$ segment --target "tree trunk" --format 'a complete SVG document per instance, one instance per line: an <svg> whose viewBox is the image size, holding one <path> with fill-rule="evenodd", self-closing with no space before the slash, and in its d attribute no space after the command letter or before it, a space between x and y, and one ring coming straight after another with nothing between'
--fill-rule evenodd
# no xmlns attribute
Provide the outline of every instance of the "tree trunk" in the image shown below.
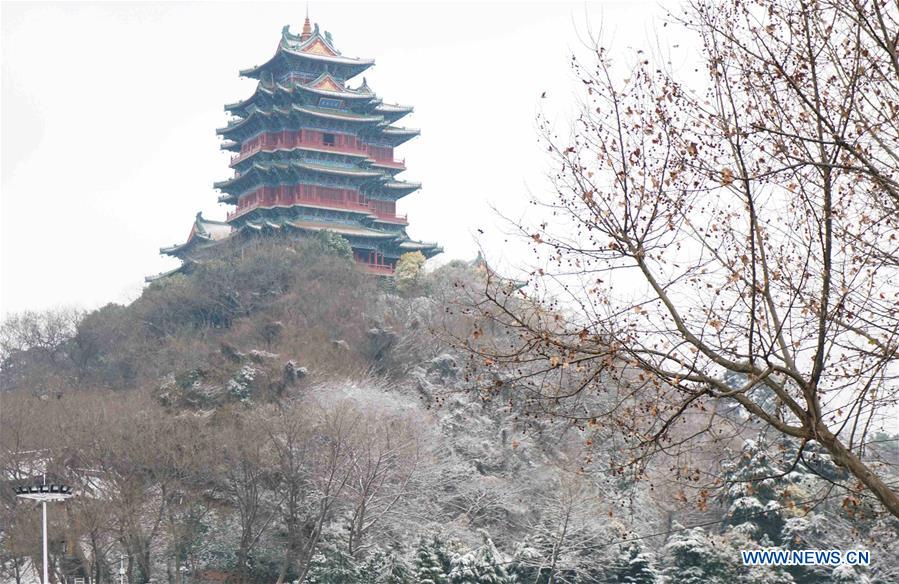
<svg viewBox="0 0 899 584"><path fill-rule="evenodd" d="M869 469L858 457L842 444L843 443L822 424L817 429L817 438L831 454L835 463L844 468L860 481L878 498L888 511L899 518L899 496L882 480Z"/></svg>
<svg viewBox="0 0 899 584"><path fill-rule="evenodd" d="M14 574L15 584L22 584L21 579L21 574L20 569L19 560L17 556L13 557L13 562Z"/></svg>
<svg viewBox="0 0 899 584"><path fill-rule="evenodd" d="M285 551L284 558L275 584L283 584L288 571L296 556L296 551L292 539Z"/></svg>

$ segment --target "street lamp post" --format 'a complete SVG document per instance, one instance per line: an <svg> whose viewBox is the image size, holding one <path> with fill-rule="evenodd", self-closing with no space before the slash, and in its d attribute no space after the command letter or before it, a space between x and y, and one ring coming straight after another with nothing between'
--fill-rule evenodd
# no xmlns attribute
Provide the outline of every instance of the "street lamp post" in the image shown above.
<svg viewBox="0 0 899 584"><path fill-rule="evenodd" d="M46 485L46 475L42 485L24 486L16 487L16 496L20 498L33 500L41 502L42 506L42 532L43 554L43 584L49 584L48 571L48 548L47 525L47 503L54 501L63 501L73 496L70 487L64 485L54 484Z"/></svg>

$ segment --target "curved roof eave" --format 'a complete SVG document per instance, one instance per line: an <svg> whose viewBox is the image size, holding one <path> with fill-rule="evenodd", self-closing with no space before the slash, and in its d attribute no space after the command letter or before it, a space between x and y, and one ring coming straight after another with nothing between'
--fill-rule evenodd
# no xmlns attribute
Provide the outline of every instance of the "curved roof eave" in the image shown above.
<svg viewBox="0 0 899 584"><path fill-rule="evenodd" d="M360 169L332 167L324 165L320 165L297 161L290 162L293 166L314 172L319 172L327 174L335 174L345 176L354 176L372 178L382 176L383 172Z"/></svg>
<svg viewBox="0 0 899 584"><path fill-rule="evenodd" d="M312 87L308 84L297 84L297 87L305 91L323 95L339 97L344 99L369 100L376 98L376 95L372 93L361 93L341 91L336 91Z"/></svg>
<svg viewBox="0 0 899 584"><path fill-rule="evenodd" d="M292 168L297 168L313 172L363 178L376 178L383 175L382 172L362 169L342 168L320 165L299 161L293 161L285 162L273 161L265 163L254 161L251 167L237 176L213 183L213 187L218 189L227 188L233 186L242 179L247 179L251 173L266 173L272 170L288 171Z"/></svg>
<svg viewBox="0 0 899 584"><path fill-rule="evenodd" d="M240 120L232 124L230 124L222 128L216 128L216 135L224 135L241 127L245 125L259 112L261 113L258 115L267 115L259 109L253 109L247 116Z"/></svg>
<svg viewBox="0 0 899 584"><path fill-rule="evenodd" d="M345 113L339 113L339 110L334 110L333 113L309 106L302 106L293 104L291 108L294 111L328 119L333 119L343 121L363 123L378 123L383 122L383 116L348 115Z"/></svg>
<svg viewBox="0 0 899 584"><path fill-rule="evenodd" d="M353 77L364 71L375 64L375 59L357 59L345 57L337 55L333 56L308 53L291 49L286 47L282 43L271 58L263 64L240 70L239 74L245 77L258 78L259 74L270 67L283 55L344 66L351 69L350 77Z"/></svg>
<svg viewBox="0 0 899 584"><path fill-rule="evenodd" d="M393 180L385 182L382 186L389 189L396 190L416 190L421 188L421 183Z"/></svg>

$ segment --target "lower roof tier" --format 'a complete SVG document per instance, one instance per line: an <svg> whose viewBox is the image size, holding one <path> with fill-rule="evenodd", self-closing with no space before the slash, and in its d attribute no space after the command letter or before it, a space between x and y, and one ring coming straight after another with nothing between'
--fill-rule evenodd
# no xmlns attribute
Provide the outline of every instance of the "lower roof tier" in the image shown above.
<svg viewBox="0 0 899 584"><path fill-rule="evenodd" d="M249 218L236 224L206 220L198 213L186 243L161 248L161 253L187 260L203 250L241 234L259 234L281 232L300 234L328 231L344 236L354 249L376 251L387 258L398 259L403 253L418 251L429 258L442 252L442 248L436 243L416 241L410 239L403 228L378 229L350 221L338 222L305 217L295 217L282 213L275 213Z"/></svg>
<svg viewBox="0 0 899 584"><path fill-rule="evenodd" d="M241 199L236 209L227 215L228 223L234 224L260 214L279 213L287 213L294 215L332 216L344 220L357 221L365 225L377 223L387 225L408 225L408 216L396 215L395 202L344 197L328 197L303 194L269 192L263 189Z"/></svg>

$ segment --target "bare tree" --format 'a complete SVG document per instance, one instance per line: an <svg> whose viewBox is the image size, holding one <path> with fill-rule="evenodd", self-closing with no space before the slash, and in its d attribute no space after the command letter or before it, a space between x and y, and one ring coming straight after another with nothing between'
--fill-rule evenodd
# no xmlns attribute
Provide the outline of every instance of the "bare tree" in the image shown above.
<svg viewBox="0 0 899 584"><path fill-rule="evenodd" d="M348 403L338 403L335 407L316 407L313 427L314 435L311 479L309 484L312 507L312 511L305 525L305 544L300 547L296 565L299 583L304 581L312 565L312 558L321 539L326 521L330 519L340 497L352 477L353 457L351 445L351 437L360 423L355 411Z"/></svg>
<svg viewBox="0 0 899 584"><path fill-rule="evenodd" d="M265 415L265 427L274 456L278 477L278 487L283 497L279 511L285 528L284 555L277 582L281 584L292 567L302 574L308 570L310 561L317 548L325 524L332 516L341 494L349 479L352 468L349 449L346 439L346 424L351 422L341 413L328 414L311 404L294 402Z"/></svg>
<svg viewBox="0 0 899 584"><path fill-rule="evenodd" d="M619 535L597 510L609 499L609 493L600 489L584 474L567 470L560 470L552 488L543 493L539 500L539 516L530 521L526 526L531 545L536 552L530 557L520 561L521 565L532 569L549 583L593 580L591 573L597 569L597 548ZM565 566L569 574L560 574L560 566Z"/></svg>
<svg viewBox="0 0 899 584"><path fill-rule="evenodd" d="M346 498L350 506L347 547L349 554L359 557L371 544L372 534L381 522L397 510L402 502L412 496L422 456L420 428L410 417L375 410L361 414L365 421L354 438L353 474L348 486Z"/></svg>
<svg viewBox="0 0 899 584"><path fill-rule="evenodd" d="M256 416L233 409L222 415L227 419L217 435L221 441L222 453L216 473L222 484L221 489L224 496L236 513L239 530L237 541L235 572L238 582L244 583L250 580L251 572L250 560L255 549L275 518L280 500L274 470L274 465L264 432Z"/></svg>
<svg viewBox="0 0 899 584"><path fill-rule="evenodd" d="M67 352L69 342L75 334L76 327L83 317L84 312L71 308L61 308L42 312L25 311L9 315L0 324L0 389L13 389L21 387L48 389L59 389L65 379L68 367L72 365Z"/></svg>
<svg viewBox="0 0 899 584"><path fill-rule="evenodd" d="M44 312L26 311L12 314L5 318L0 329L0 360L6 360L12 353L33 349L51 353L59 350L63 344L74 336L76 327L83 315L82 311L71 308L61 308Z"/></svg>
<svg viewBox="0 0 899 584"><path fill-rule="evenodd" d="M571 139L559 138L542 119L545 140L555 159L553 219L535 228L521 227L538 251L546 251L547 264L536 270L524 300L488 281L487 300L476 305L481 321L466 345L490 367L504 366L511 376L495 385L513 385L547 410L574 401L563 413L581 424L608 424L630 438L630 462L645 462L648 452L681 454L701 441L730 439L716 411L720 403L737 403L752 424L762 424L805 445L816 441L857 480L857 487L874 495L890 513L899 517L899 497L885 470L864 454L867 433L886 416L895 415L899 388L896 378L899 337L897 153L899 149L899 3L880 1L697 0L682 24L696 32L702 44L704 82L688 88L669 72L654 68L641 50L624 75L598 44L591 64L574 63L586 93ZM506 335L478 335L489 324L502 326Z"/></svg>

